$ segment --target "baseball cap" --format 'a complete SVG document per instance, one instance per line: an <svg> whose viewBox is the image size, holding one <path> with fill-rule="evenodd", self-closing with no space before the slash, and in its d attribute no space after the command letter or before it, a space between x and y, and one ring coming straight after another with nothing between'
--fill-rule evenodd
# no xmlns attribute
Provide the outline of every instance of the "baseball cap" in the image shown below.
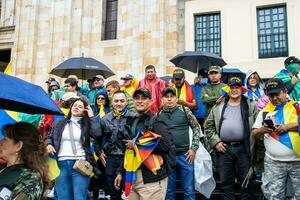
<svg viewBox="0 0 300 200"><path fill-rule="evenodd" d="M166 89L165 87L162 93L164 97L167 93L171 93L176 96L176 90L172 87L167 87Z"/></svg>
<svg viewBox="0 0 300 200"><path fill-rule="evenodd" d="M99 79L104 80L104 77L101 75L97 75L91 78L94 79L92 80Z"/></svg>
<svg viewBox="0 0 300 200"><path fill-rule="evenodd" d="M175 69L173 73L173 79L181 79L185 77L185 73L184 72L182 69Z"/></svg>
<svg viewBox="0 0 300 200"><path fill-rule="evenodd" d="M216 72L220 73L221 71L221 67L219 66L210 66L208 71L208 75L210 72Z"/></svg>
<svg viewBox="0 0 300 200"><path fill-rule="evenodd" d="M265 84L265 92L268 96L270 94L279 93L283 88L284 90L285 86L282 80L278 78L272 78L268 80Z"/></svg>
<svg viewBox="0 0 300 200"><path fill-rule="evenodd" d="M44 82L50 84L52 81L56 81L54 80L56 79L51 77L49 78Z"/></svg>
<svg viewBox="0 0 300 200"><path fill-rule="evenodd" d="M132 80L133 78L134 77L130 74L127 74L123 77L121 77L121 80Z"/></svg>
<svg viewBox="0 0 300 200"><path fill-rule="evenodd" d="M78 99L81 97L77 96L77 94L73 92L67 92L62 96L61 100L62 98L62 101L66 101L72 99L73 98L74 99Z"/></svg>
<svg viewBox="0 0 300 200"><path fill-rule="evenodd" d="M284 62L284 65L287 66L294 63L300 63L300 61L297 57L293 56L288 57Z"/></svg>
<svg viewBox="0 0 300 200"><path fill-rule="evenodd" d="M242 86L243 85L241 79L239 77L233 76L235 77L230 77L228 83L229 86L237 85Z"/></svg>
<svg viewBox="0 0 300 200"><path fill-rule="evenodd" d="M50 86L49 84L50 87L55 86L61 87L60 86L58 82L54 80L55 81L51 81Z"/></svg>
<svg viewBox="0 0 300 200"><path fill-rule="evenodd" d="M151 99L151 94L149 90L145 87L140 87L142 88L139 88L136 90L135 91L133 94L133 97L136 97L138 93L139 94L142 94L147 97Z"/></svg>

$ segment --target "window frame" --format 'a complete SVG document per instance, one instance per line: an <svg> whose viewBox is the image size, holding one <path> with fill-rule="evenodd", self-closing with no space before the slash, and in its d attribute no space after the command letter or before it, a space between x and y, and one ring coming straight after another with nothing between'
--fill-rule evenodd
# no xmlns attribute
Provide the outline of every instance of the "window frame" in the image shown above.
<svg viewBox="0 0 300 200"><path fill-rule="evenodd" d="M286 4L279 4L275 5L258 7L256 8L257 26L257 31L258 53L258 58L262 59L264 58L287 57L289 54L288 33L287 8ZM269 16L270 28L270 33L261 34L261 31L265 31L269 28L262 28L260 27L260 23L264 24L265 27L267 21L260 21L260 17L263 17L265 19L266 16ZM280 14L281 13L274 14L274 9L280 9L278 8L283 8L283 26L279 26L279 25L275 28L274 27L274 22L280 23L281 20L278 18ZM271 13L268 15L260 15L259 11L262 11L263 9L265 13L267 9ZM266 47L262 48L263 43L266 45L270 44L270 48ZM277 15L277 19L276 21L273 19L275 15ZM284 28L284 32L280 32L280 28ZM281 43L285 43L285 47L282 47ZM277 28L278 29L278 33L274 33L274 32ZM266 42L262 42L262 37L265 37L264 41ZM276 42L278 42L278 47L276 47ZM284 50L280 50L281 47ZM276 35L278 39L274 39L276 38Z"/></svg>
<svg viewBox="0 0 300 200"><path fill-rule="evenodd" d="M103 34L103 40L113 40L117 39L117 32L118 14L118 0L106 0L105 9L105 14L104 18L105 18L103 25L104 29ZM115 3L116 3L116 5L112 5Z"/></svg>
<svg viewBox="0 0 300 200"><path fill-rule="evenodd" d="M212 12L208 13L203 13L195 14L194 17L194 45L195 51L202 51L214 53L220 56L221 58L222 54L222 40L221 19L221 12ZM197 34L197 30L201 31L201 28L197 29L197 23L200 24L197 20L198 17L206 18L205 27L203 21L202 24L203 30L205 30L205 35L206 38L207 39L201 39L201 34L204 34L202 33ZM199 43L204 42L209 45L200 47L202 46L198 45L198 41ZM210 21L208 17L214 17L217 16L218 20L213 19L215 20ZM210 38L211 34L215 35L216 34L220 35L218 36L220 37L216 37ZM211 29L216 29L218 30L213 30L212 34L210 30ZM218 48L219 52L215 51L216 48ZM214 43L212 44L214 45L210 46L210 42ZM213 26L208 25L212 22ZM219 42L219 45L216 45L217 42ZM215 25L215 22L219 24ZM213 51L209 51L212 49L213 47Z"/></svg>

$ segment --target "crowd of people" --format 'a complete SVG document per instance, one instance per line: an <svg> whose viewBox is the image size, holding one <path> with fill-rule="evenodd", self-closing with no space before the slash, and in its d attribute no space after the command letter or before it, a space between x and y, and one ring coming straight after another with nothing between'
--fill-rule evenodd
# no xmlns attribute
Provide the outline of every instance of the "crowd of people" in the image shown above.
<svg viewBox="0 0 300 200"><path fill-rule="evenodd" d="M264 83L257 72L249 71L244 81L238 76L232 74L226 84L221 80L222 68L218 66L210 66L207 71L199 71L193 85L189 84L182 69L174 69L171 82L167 83L157 76L155 66L151 65L146 66L144 79L139 81L130 73L120 79L125 82L121 85L116 79L105 83L104 76L98 75L89 78L86 84L79 86L77 77L72 75L67 78L62 86L52 77L46 81L49 95L61 109L65 116L43 115L33 120L9 124L3 127L4 138L0 140L0 158L6 162L0 173L0 199L41 199L53 187L53 198L60 200L86 200L91 192L94 199L102 198L138 200L147 199L176 199L176 181L180 180L185 200L196 199L195 186L194 161L199 145L203 145L210 152L214 162L214 168L219 175L220 180L221 198L225 200L235 199L235 184L240 186L240 198L244 200L253 199L250 189L255 179L262 182L261 188L265 199L280 200L291 198L300 199L300 147L299 124L300 107L297 102L300 98L300 82L298 75L300 68L300 60L293 56L286 59L284 63L285 68ZM53 181L47 176L51 170L48 166L49 156L56 159L59 173Z"/></svg>

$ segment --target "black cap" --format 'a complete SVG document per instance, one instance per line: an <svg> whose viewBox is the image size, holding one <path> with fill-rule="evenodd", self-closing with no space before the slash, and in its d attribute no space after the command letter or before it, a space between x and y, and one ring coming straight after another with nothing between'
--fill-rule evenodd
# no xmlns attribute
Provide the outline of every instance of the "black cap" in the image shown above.
<svg viewBox="0 0 300 200"><path fill-rule="evenodd" d="M49 78L44 82L49 84L53 81L56 81L55 78L51 77Z"/></svg>
<svg viewBox="0 0 300 200"><path fill-rule="evenodd" d="M297 57L293 56L288 57L284 62L284 65L287 66L294 63L300 63L300 61Z"/></svg>
<svg viewBox="0 0 300 200"><path fill-rule="evenodd" d="M176 96L176 90L172 87L168 87L164 88L164 89L162 93L164 97L167 93L171 93Z"/></svg>
<svg viewBox="0 0 300 200"><path fill-rule="evenodd" d="M272 94L278 94L281 90L285 89L285 86L282 80L278 78L272 78L268 80L265 84L265 92L267 95Z"/></svg>
<svg viewBox="0 0 300 200"><path fill-rule="evenodd" d="M185 74L183 70L181 69L175 69L173 73L173 79L183 79L185 76Z"/></svg>
<svg viewBox="0 0 300 200"><path fill-rule="evenodd" d="M240 78L235 76L234 77L230 77L228 83L229 86L237 85L242 86L243 84Z"/></svg>
<svg viewBox="0 0 300 200"><path fill-rule="evenodd" d="M130 74L127 74L123 77L121 77L121 80L132 80L133 78L134 77Z"/></svg>
<svg viewBox="0 0 300 200"><path fill-rule="evenodd" d="M145 87L141 87L141 88L136 89L134 93L133 92L133 97L136 97L138 93L139 94L142 94L147 97L151 99L151 94L149 90Z"/></svg>

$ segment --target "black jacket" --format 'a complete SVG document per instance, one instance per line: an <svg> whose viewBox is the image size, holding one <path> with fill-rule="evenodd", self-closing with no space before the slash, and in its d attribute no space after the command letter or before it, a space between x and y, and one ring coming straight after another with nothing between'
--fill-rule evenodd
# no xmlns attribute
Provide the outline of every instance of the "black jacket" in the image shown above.
<svg viewBox="0 0 300 200"><path fill-rule="evenodd" d="M81 124L82 130L81 138L80 138L85 154L86 160L90 162L94 167L95 165L95 161L92 154L90 150L90 136L92 136L96 135L99 131L99 121L95 117L89 118L89 120L88 124L84 125L81 119L79 122ZM57 153L59 153L62 136L62 134L66 125L70 122L70 119L66 118L59 120L58 122L53 128L51 134L49 134L46 140L46 144L51 144L54 148Z"/></svg>
<svg viewBox="0 0 300 200"><path fill-rule="evenodd" d="M156 182L163 179L168 176L168 171L167 167L166 156L171 148L172 142L172 136L170 132L168 130L167 126L164 122L160 120L160 118L152 115L149 110L149 112L143 114L137 117L131 117L127 119L125 128L127 129L130 134L130 139L134 138L136 134L131 131L134 120L137 119L137 123L136 130L145 131L150 130L153 132L162 136L157 146L153 152L153 153L158 154L162 156L164 160L163 164L159 170L158 170L156 175L154 174L149 170L142 164L140 168L141 169L144 183L147 183Z"/></svg>

